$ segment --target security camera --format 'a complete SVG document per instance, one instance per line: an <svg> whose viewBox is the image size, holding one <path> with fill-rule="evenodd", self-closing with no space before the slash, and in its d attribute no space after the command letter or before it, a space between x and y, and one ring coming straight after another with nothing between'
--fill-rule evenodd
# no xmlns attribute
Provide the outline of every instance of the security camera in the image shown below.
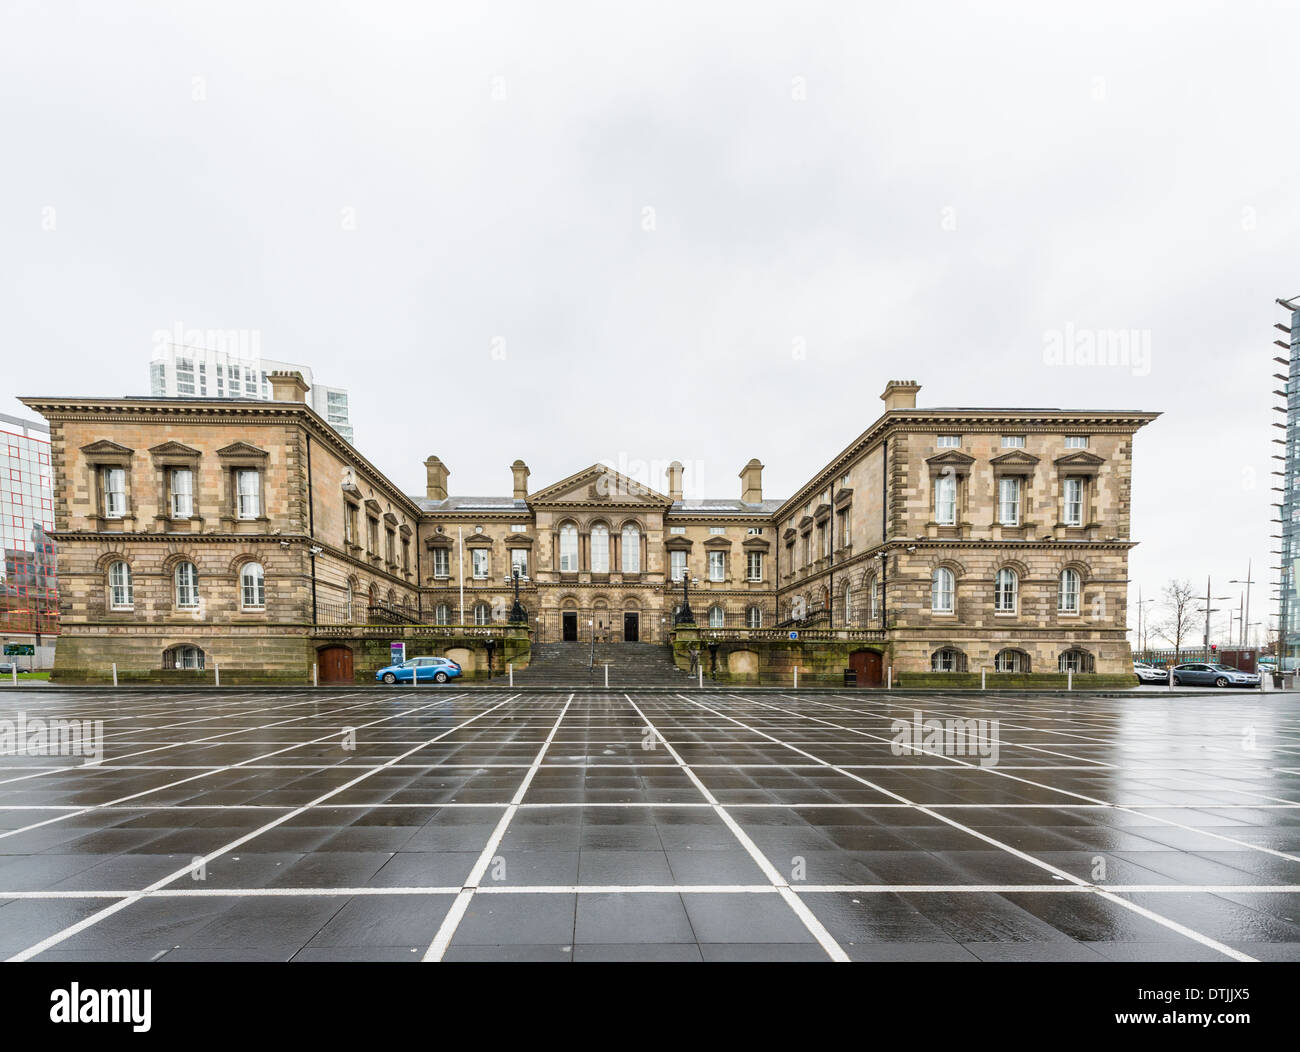
<svg viewBox="0 0 1300 1052"><path fill-rule="evenodd" d="M906 553L912 554L917 551L917 546L913 545L906 546Z"/></svg>
<svg viewBox="0 0 1300 1052"><path fill-rule="evenodd" d="M279 543L281 547L286 549L290 547L290 541L282 539Z"/></svg>
<svg viewBox="0 0 1300 1052"><path fill-rule="evenodd" d="M312 545L309 550L310 555L314 557L319 555L323 552L323 548L318 545Z"/></svg>

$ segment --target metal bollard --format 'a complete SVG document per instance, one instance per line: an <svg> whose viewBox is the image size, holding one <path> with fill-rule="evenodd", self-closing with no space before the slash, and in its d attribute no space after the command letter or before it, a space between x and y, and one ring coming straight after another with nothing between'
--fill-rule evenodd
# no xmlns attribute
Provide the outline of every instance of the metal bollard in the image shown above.
<svg viewBox="0 0 1300 1052"><path fill-rule="evenodd" d="M607 689L609 686L609 664L605 662L604 667L604 685Z"/></svg>
<svg viewBox="0 0 1300 1052"><path fill-rule="evenodd" d="M215 686L220 687L220 674L219 663L214 663Z"/></svg>
<svg viewBox="0 0 1300 1052"><path fill-rule="evenodd" d="M981 671L981 690L986 690L986 678L987 670L982 668Z"/></svg>
<svg viewBox="0 0 1300 1052"><path fill-rule="evenodd" d="M1169 670L1168 683L1167 685L1169 690L1173 690L1174 686L1174 675L1172 665Z"/></svg>
<svg viewBox="0 0 1300 1052"><path fill-rule="evenodd" d="M892 665L887 667L887 689L892 689Z"/></svg>
<svg viewBox="0 0 1300 1052"><path fill-rule="evenodd" d="M1067 691L1072 691L1072 669L1067 669Z"/></svg>
<svg viewBox="0 0 1300 1052"><path fill-rule="evenodd" d="M697 670L698 672L698 684L701 689L703 684L702 681L703 674L702 671L702 661L698 666Z"/></svg>
<svg viewBox="0 0 1300 1052"><path fill-rule="evenodd" d="M117 665L115 661L112 665L112 676L114 688L118 686L118 682Z"/></svg>
<svg viewBox="0 0 1300 1052"><path fill-rule="evenodd" d="M508 667L508 675L509 679L508 682L510 687L513 688L513 664L509 662Z"/></svg>
<svg viewBox="0 0 1300 1052"><path fill-rule="evenodd" d="M799 668L796 664L793 669L793 689L798 690L798 680Z"/></svg>
<svg viewBox="0 0 1300 1052"><path fill-rule="evenodd" d="M312 677L313 687L318 686L318 664L313 662L312 671Z"/></svg>

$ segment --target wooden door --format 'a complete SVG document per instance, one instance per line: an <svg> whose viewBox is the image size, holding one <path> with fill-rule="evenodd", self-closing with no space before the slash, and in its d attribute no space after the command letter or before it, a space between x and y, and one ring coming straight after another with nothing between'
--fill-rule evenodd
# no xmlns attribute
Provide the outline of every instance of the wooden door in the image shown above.
<svg viewBox="0 0 1300 1052"><path fill-rule="evenodd" d="M345 646L329 646L318 651L318 669L319 681L323 683L349 683L354 681L353 666L353 655L351 649Z"/></svg>
<svg viewBox="0 0 1300 1052"><path fill-rule="evenodd" d="M860 687L880 687L883 683L883 661L881 653L873 650L860 650L850 654L850 667L856 672L856 684Z"/></svg>

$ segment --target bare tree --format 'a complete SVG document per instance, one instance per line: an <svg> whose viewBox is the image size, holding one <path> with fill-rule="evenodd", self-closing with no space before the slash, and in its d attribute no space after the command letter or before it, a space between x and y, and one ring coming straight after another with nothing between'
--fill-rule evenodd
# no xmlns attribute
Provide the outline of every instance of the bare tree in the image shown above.
<svg viewBox="0 0 1300 1052"><path fill-rule="evenodd" d="M1164 620L1156 626L1157 633L1175 646L1175 656L1174 665L1180 663L1182 642L1190 630L1193 611L1193 604L1197 599L1189 582L1185 580L1170 579L1163 592L1163 604Z"/></svg>

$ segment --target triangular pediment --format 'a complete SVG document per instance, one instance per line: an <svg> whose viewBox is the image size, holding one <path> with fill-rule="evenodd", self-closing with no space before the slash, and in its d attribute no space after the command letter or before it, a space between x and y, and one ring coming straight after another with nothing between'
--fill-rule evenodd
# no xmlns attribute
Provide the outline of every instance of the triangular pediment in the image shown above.
<svg viewBox="0 0 1300 1052"><path fill-rule="evenodd" d="M936 454L926 459L926 463L932 468L957 467L969 467L974 461L974 457L959 450L951 449Z"/></svg>
<svg viewBox="0 0 1300 1052"><path fill-rule="evenodd" d="M191 457L196 458L201 456L200 451L175 440L171 440L149 448L149 453L155 457L160 456Z"/></svg>
<svg viewBox="0 0 1300 1052"><path fill-rule="evenodd" d="M125 455L130 456L134 451L130 448L110 440L102 439L80 448L82 453L90 455L101 455L106 454Z"/></svg>
<svg viewBox="0 0 1300 1052"><path fill-rule="evenodd" d="M267 451L241 440L217 450L217 455L225 457L237 456L242 457L268 457Z"/></svg>
<svg viewBox="0 0 1300 1052"><path fill-rule="evenodd" d="M670 498L603 464L596 464L529 496L526 501L532 506L552 504L563 505L585 505L656 506L669 507L672 503Z"/></svg>
<svg viewBox="0 0 1300 1052"><path fill-rule="evenodd" d="M1085 450L1080 450L1058 457L1054 462L1059 468L1074 468L1085 467L1094 468L1102 466L1106 461L1103 457Z"/></svg>
<svg viewBox="0 0 1300 1052"><path fill-rule="evenodd" d="M1022 450L1012 450L1006 453L990 459L990 463L996 467L1005 467L1018 466L1031 467L1039 463L1039 458Z"/></svg>

